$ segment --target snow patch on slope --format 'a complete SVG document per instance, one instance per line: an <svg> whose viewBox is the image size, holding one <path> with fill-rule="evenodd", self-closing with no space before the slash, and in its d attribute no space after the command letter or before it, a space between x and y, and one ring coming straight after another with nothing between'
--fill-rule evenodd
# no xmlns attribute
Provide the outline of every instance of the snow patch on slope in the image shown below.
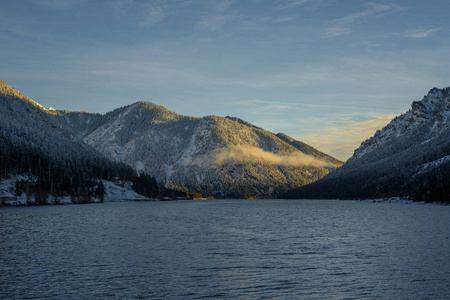
<svg viewBox="0 0 450 300"><path fill-rule="evenodd" d="M17 206L32 205L36 203L35 198L23 193L19 196L15 196L15 184L17 180L34 181L38 179L34 178L24 175L19 175L17 176L12 176L6 179L0 181L0 206ZM131 182L126 182L122 185L116 184L110 181L102 180L105 187L105 192L104 201L107 202L134 201L157 201L157 199L148 198L133 191ZM51 195L44 201L48 204L73 204L71 197L55 197ZM91 202L100 202L100 199L92 198Z"/></svg>
<svg viewBox="0 0 450 300"><path fill-rule="evenodd" d="M110 157L114 157L116 161L122 160L125 151L129 151L132 146L128 145L122 146L115 143L116 139L116 133L120 130L122 125L121 121L124 116L128 115L133 108L133 106L129 106L126 110L119 114L119 116L113 120L113 122L105 124L101 126L95 130L90 134L83 139L87 144L104 147L103 151L108 153Z"/></svg>
<svg viewBox="0 0 450 300"><path fill-rule="evenodd" d="M103 184L104 184L105 188L106 195L104 197L104 201L107 202L131 201L141 201L158 200L156 199L151 199L137 193L132 190L132 185L129 181L122 186L114 183L110 181L102 180Z"/></svg>
<svg viewBox="0 0 450 300"><path fill-rule="evenodd" d="M447 163L450 162L450 155L448 155L446 156L428 163L424 164L420 167L418 171L413 177L415 177L431 170L437 168L442 165Z"/></svg>
<svg viewBox="0 0 450 300"><path fill-rule="evenodd" d="M432 167L430 168L435 168L445 163L450 162L450 155L443 157L434 161L427 163L422 166L422 169L426 169Z"/></svg>
<svg viewBox="0 0 450 300"><path fill-rule="evenodd" d="M138 160L135 164L135 169L138 174L141 173L145 172L145 166L143 162L139 161Z"/></svg>
<svg viewBox="0 0 450 300"><path fill-rule="evenodd" d="M17 181L22 181L36 182L38 178L25 175L14 175L0 181L0 206L16 206L31 205L36 204L35 196L28 196L25 192L18 196L15 195L15 185ZM71 204L72 202L71 197L55 197L51 195L45 200L45 203L50 204Z"/></svg>

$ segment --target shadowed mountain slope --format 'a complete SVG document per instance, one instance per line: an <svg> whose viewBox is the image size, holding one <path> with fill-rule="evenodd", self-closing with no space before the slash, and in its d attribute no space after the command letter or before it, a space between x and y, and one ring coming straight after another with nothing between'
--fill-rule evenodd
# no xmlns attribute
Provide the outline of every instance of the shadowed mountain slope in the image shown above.
<svg viewBox="0 0 450 300"><path fill-rule="evenodd" d="M450 189L450 88L439 89L434 88L420 101L415 101L409 111L393 119L386 127L376 132L374 136L363 142L359 148L355 150L354 155L339 169L322 179L310 185L290 191L280 197L287 198L340 198L345 199L391 197L396 196L411 197L416 200L435 201L449 201Z"/></svg>
<svg viewBox="0 0 450 300"><path fill-rule="evenodd" d="M15 196L21 196L24 192L32 204L45 204L49 198L54 199L65 197L72 197L72 202L90 202L92 197L102 199L105 191L101 179L109 180L114 177L118 176L123 179L137 182L143 180L127 165L109 160L66 128L61 120L58 112L52 109L48 110L11 87L5 81L0 81L0 181L12 177L21 175L22 180L16 182ZM90 115L90 119L94 121L100 115ZM158 192L155 179L153 191ZM146 178L150 182L151 178Z"/></svg>

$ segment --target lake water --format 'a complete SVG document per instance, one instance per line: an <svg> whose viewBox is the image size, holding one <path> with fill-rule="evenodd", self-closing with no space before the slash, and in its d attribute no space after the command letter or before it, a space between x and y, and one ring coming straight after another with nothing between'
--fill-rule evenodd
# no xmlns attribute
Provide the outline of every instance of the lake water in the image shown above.
<svg viewBox="0 0 450 300"><path fill-rule="evenodd" d="M293 299L450 299L450 206L390 204L369 204L350 201L220 200L202 201L152 202L127 202L81 205L0 208L0 298L111 299L199 299L204 298Z"/></svg>

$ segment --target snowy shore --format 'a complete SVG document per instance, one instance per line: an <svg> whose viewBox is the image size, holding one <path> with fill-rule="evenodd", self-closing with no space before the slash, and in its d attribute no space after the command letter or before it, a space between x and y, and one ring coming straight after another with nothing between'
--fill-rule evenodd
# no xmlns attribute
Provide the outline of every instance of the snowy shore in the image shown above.
<svg viewBox="0 0 450 300"><path fill-rule="evenodd" d="M398 197L392 197L390 198L368 199L362 200L357 200L358 202L365 203L385 203L404 204L423 205L427 204L427 205L431 204L435 204L436 205L441 203L427 203L423 201L418 202L411 200Z"/></svg>
<svg viewBox="0 0 450 300"><path fill-rule="evenodd" d="M15 184L17 180L29 180L28 177L20 175L21 176L13 176L7 179L0 181L0 206L18 206L35 205L36 203L34 196L29 196L24 193L19 196L15 196ZM102 180L105 188L104 202L136 201L158 201L158 199L152 198L148 198L133 191L131 187L131 183L122 185L116 184L110 181ZM77 203L70 196L62 197L55 197L51 195L46 199L45 203L50 205L55 204L72 204ZM102 201L97 198L92 198L90 203L99 203Z"/></svg>

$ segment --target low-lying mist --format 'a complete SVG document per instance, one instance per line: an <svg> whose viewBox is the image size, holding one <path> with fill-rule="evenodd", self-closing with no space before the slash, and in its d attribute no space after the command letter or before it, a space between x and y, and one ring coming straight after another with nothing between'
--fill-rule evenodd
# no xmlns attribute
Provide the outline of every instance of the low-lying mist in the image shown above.
<svg viewBox="0 0 450 300"><path fill-rule="evenodd" d="M281 154L277 154L254 147L244 146L229 146L229 147L216 150L212 157L214 162L217 164L223 164L230 161L234 161L236 163L255 163L285 166L303 166L326 167L334 168L338 166L329 162L326 162L311 156L301 153L300 151L292 153Z"/></svg>

